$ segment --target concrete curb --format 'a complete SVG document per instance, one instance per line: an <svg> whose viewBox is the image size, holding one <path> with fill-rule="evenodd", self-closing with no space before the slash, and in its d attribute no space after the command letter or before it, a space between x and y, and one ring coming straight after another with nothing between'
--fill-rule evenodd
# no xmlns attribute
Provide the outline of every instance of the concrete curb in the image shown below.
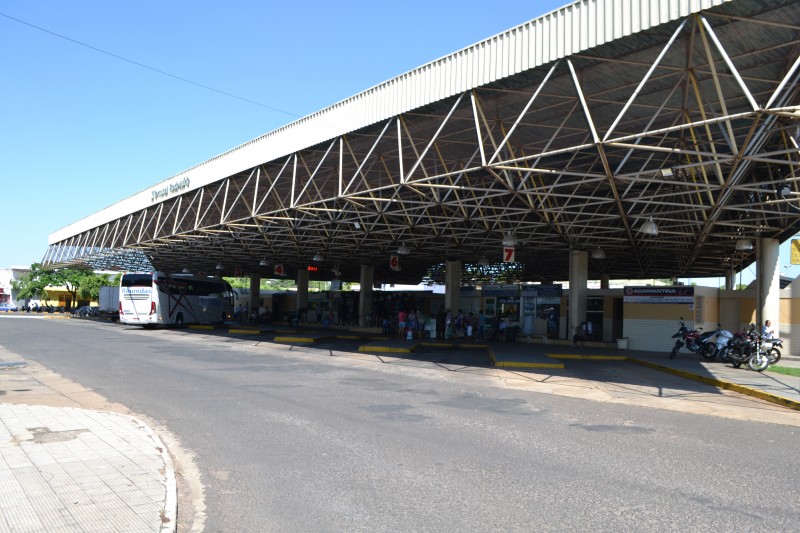
<svg viewBox="0 0 800 533"><path fill-rule="evenodd" d="M176 533L177 529L177 510L178 506L177 495L177 486L174 465L165 445L151 428L135 417L129 416L129 418L139 425L140 428L152 439L164 462L165 506L163 513L161 517L162 525L160 529L160 533Z"/></svg>
<svg viewBox="0 0 800 533"><path fill-rule="evenodd" d="M601 355L557 354L547 354L547 356L554 359L623 361L635 364L688 379L704 383L720 389L729 390L766 401L792 409L800 411L800 402L764 391L712 377L703 376L690 372L661 365L629 356ZM542 362L497 361L489 349L489 356L493 365L497 367L530 368L534 369L549 368L564 368L563 364L557 364Z"/></svg>
<svg viewBox="0 0 800 533"><path fill-rule="evenodd" d="M640 360L635 358L627 357L626 361L681 377L693 380L714 386L718 388L732 391L760 399L795 410L800 411L800 402L742 385L714 378L699 375L689 372L660 365L651 362Z"/></svg>

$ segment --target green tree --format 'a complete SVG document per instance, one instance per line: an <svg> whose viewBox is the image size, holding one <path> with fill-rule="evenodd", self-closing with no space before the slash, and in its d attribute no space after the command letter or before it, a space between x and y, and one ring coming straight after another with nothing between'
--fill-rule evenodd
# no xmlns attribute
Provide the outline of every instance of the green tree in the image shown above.
<svg viewBox="0 0 800 533"><path fill-rule="evenodd" d="M17 299L28 300L35 298L46 301L49 297L46 288L48 286L47 279L45 274L46 270L42 268L40 263L32 263L29 272L23 275L18 280L11 280L12 289L17 292Z"/></svg>
<svg viewBox="0 0 800 533"><path fill-rule="evenodd" d="M113 283L106 274L96 274L92 271L72 268L55 269L46 269L37 263L33 263L29 272L16 281L12 281L12 288L17 291L17 298L28 300L37 296L47 302L49 298L46 287L64 287L71 294L73 305L77 302L79 298L84 299L95 300L99 297L100 287Z"/></svg>
<svg viewBox="0 0 800 533"><path fill-rule="evenodd" d="M260 289L265 290L285 290L295 288L295 281L284 279L262 279L260 283ZM232 288L250 288L250 282L249 278L224 278L231 284Z"/></svg>
<svg viewBox="0 0 800 533"><path fill-rule="evenodd" d="M92 272L85 271L83 276L77 276L76 280L78 284L77 295L81 300L99 300L100 288L103 286L113 286L114 283L107 274L96 274ZM117 286L119 284L118 280L116 284Z"/></svg>

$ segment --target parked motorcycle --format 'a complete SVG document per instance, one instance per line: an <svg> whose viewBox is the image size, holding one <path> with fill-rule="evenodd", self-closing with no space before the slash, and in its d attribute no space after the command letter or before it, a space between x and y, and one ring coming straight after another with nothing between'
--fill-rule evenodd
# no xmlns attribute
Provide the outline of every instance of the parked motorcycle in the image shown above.
<svg viewBox="0 0 800 533"><path fill-rule="evenodd" d="M686 327L683 317L681 317L679 323L680 323L680 327L677 333L671 337L677 339L673 348L670 354L670 359L674 359L677 355L680 349L685 346L691 353L697 353L702 347L703 338L701 338L701 333L702 328L690 330ZM704 334L702 335L706 336L709 334ZM713 334L713 332L708 333Z"/></svg>
<svg viewBox="0 0 800 533"><path fill-rule="evenodd" d="M726 360L728 356L729 344L734 336L730 331L722 329L721 324L717 324L717 329L704 342L700 354L703 359L710 362L715 360L718 356L721 360Z"/></svg>
<svg viewBox="0 0 800 533"><path fill-rule="evenodd" d="M782 339L771 338L769 339L763 339L762 344L762 349L768 354L770 361L770 365L774 365L779 361L781 357L781 353L780 349L783 348Z"/></svg>
<svg viewBox="0 0 800 533"><path fill-rule="evenodd" d="M734 335L731 348L727 354L734 368L739 368L742 364L747 363L748 367L752 370L760 372L766 369L770 363L770 357L762 348L762 342L761 337L756 330L755 325L751 323L751 328L746 332L740 332Z"/></svg>

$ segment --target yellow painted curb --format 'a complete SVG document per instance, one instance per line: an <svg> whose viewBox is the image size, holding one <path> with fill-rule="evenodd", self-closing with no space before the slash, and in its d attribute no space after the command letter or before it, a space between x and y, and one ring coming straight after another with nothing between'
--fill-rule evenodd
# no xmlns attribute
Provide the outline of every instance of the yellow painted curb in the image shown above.
<svg viewBox="0 0 800 533"><path fill-rule="evenodd" d="M380 346L367 346L363 345L359 347L359 352L367 352L390 353L412 353L414 348L413 346L408 348L402 347Z"/></svg>
<svg viewBox="0 0 800 533"><path fill-rule="evenodd" d="M428 341L423 341L420 343L422 346L429 347L455 347L456 345L449 343L442 342Z"/></svg>
<svg viewBox="0 0 800 533"><path fill-rule="evenodd" d="M230 328L232 329L228 329L228 333L235 334L257 334L261 333L260 330L250 329L244 329Z"/></svg>
<svg viewBox="0 0 800 533"><path fill-rule="evenodd" d="M209 325L200 325L195 324L187 326L190 329L209 330L213 330L214 328L213 326Z"/></svg>
<svg viewBox="0 0 800 533"><path fill-rule="evenodd" d="M276 342L294 342L313 343L317 341L317 339L313 337L288 337L290 336L283 337L279 337L275 336L273 340Z"/></svg>
<svg viewBox="0 0 800 533"><path fill-rule="evenodd" d="M745 386L713 378L702 376L688 372L629 357L626 358L629 362L668 373L714 386L721 389L729 390L764 400L769 402L796 410L800 410L800 402L762 391Z"/></svg>
<svg viewBox="0 0 800 533"><path fill-rule="evenodd" d="M559 361L549 362L532 362L510 361L502 361L498 362L491 350L488 350L488 355L493 366L507 368L540 368L561 369L565 368L563 363Z"/></svg>
<svg viewBox="0 0 800 533"><path fill-rule="evenodd" d="M547 356L553 358L558 359L581 360L595 360L618 361L626 361L628 356L594 355L566 354L554 354L548 353Z"/></svg>
<svg viewBox="0 0 800 533"><path fill-rule="evenodd" d="M558 362L553 363L537 362L502 362L494 364L498 367L517 368L540 368L561 369L565 368L563 364Z"/></svg>

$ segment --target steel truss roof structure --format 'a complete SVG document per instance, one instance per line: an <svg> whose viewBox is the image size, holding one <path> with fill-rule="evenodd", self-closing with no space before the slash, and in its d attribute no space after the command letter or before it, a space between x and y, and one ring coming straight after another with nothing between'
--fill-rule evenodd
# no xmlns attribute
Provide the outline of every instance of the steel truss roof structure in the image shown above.
<svg viewBox="0 0 800 533"><path fill-rule="evenodd" d="M193 189L163 194L150 204L53 236L43 264L50 266L86 264L96 268L149 269L271 276L277 263L292 277L319 253L324 259L317 279L330 279L337 270L343 279L358 280L360 264L374 265L376 282L419 282L428 268L450 258L476 265L481 257L500 263L503 237L511 233L517 240L515 254L527 281L568 279L570 250L602 250L605 258L589 260L589 278L715 277L753 262L754 251L736 251L737 239L773 238L783 242L800 230L800 101L800 1L688 2L707 9L684 13L657 13L657 6L676 2L621 2L651 7L645 14L657 22L649 26L612 10L620 2L586 1L550 14L547 24L538 19L420 69L428 72L432 95L449 83L452 94L379 119L368 118L368 124L210 179ZM471 73L489 60L509 65L513 74L492 73L488 81ZM384 84L385 103L370 90L372 105L392 109L400 78ZM521 52L550 47L552 54L538 57L536 68L519 68ZM400 256L401 271L389 269L389 257L402 245L411 253ZM585 26L588 15L613 38L601 39ZM462 90L451 79L478 79L479 85ZM641 225L652 218L658 235L641 233ZM332 120L340 115L320 113L317 124ZM218 160L241 161L234 150ZM266 135L258 146L278 141ZM563 40L578 51L559 48Z"/></svg>

